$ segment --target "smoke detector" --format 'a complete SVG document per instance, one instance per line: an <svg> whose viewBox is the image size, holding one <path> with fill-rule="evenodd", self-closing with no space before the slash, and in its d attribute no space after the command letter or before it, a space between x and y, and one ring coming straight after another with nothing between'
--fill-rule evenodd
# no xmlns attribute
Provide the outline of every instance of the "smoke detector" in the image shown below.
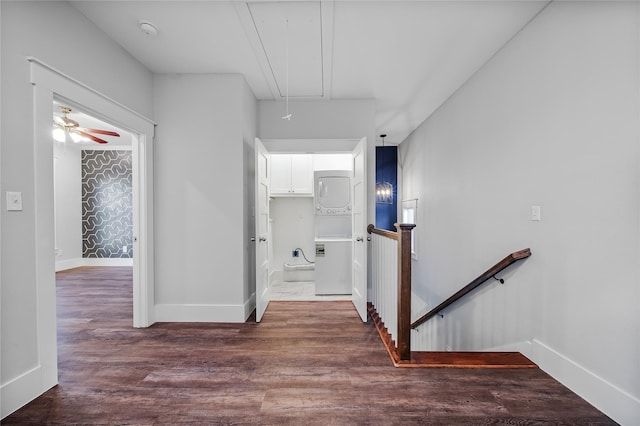
<svg viewBox="0 0 640 426"><path fill-rule="evenodd" d="M156 26L149 22L144 20L143 20L139 22L139 26L142 31L146 35L150 37L154 37L158 35L158 30Z"/></svg>

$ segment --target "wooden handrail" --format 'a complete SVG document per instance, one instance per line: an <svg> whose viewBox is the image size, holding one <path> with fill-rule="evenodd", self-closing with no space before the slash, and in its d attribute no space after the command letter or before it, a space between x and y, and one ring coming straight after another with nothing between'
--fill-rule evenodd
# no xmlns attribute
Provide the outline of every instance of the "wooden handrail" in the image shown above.
<svg viewBox="0 0 640 426"><path fill-rule="evenodd" d="M418 319L411 324L411 328L414 329L436 315L442 310L458 300L492 277L495 278L495 275L512 264L518 261L526 258L530 256L532 251L528 248L514 252L507 256L495 265L453 295Z"/></svg>
<svg viewBox="0 0 640 426"><path fill-rule="evenodd" d="M369 224L367 228L367 232L370 234L377 234L391 239L398 240L399 236L398 232L392 231L376 228L373 224Z"/></svg>

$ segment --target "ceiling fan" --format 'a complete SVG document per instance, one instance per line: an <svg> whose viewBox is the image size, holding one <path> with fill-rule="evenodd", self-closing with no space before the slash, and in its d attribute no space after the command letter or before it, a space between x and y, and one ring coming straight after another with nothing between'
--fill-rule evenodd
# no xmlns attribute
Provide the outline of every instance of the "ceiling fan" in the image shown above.
<svg viewBox="0 0 640 426"><path fill-rule="evenodd" d="M91 133L118 137L120 136L117 132L105 130L84 128L80 126L78 122L68 117L68 114L73 110L69 107L60 105L59 107L62 113L62 117L54 115L53 132L53 136L55 140L62 142L66 141L66 134L69 134L73 141L77 143L83 140L90 140L102 144L108 143L108 141L93 135Z"/></svg>

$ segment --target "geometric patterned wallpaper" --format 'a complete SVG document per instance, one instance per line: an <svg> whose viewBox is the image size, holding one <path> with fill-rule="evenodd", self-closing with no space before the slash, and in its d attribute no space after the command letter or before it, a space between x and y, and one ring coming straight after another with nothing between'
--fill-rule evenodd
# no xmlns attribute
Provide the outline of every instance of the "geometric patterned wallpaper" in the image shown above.
<svg viewBox="0 0 640 426"><path fill-rule="evenodd" d="M132 235L132 151L118 150L82 150L82 214L83 258L131 258L133 254ZM122 252L125 245L127 252Z"/></svg>

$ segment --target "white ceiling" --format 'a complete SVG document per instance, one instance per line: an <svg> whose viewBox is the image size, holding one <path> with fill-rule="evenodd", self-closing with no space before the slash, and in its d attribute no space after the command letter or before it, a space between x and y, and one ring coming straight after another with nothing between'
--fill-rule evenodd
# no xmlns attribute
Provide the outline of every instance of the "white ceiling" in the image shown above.
<svg viewBox="0 0 640 426"><path fill-rule="evenodd" d="M399 143L432 113L476 71L546 6L547 0L519 1L339 1L279 2L205 1L87 1L71 1L77 9L154 73L242 73L258 99L283 101L287 95L287 68L289 97L293 99L349 99L372 98L377 99L376 134L387 133L386 142ZM142 19L153 23L159 30L157 37L146 36L137 25Z"/></svg>

